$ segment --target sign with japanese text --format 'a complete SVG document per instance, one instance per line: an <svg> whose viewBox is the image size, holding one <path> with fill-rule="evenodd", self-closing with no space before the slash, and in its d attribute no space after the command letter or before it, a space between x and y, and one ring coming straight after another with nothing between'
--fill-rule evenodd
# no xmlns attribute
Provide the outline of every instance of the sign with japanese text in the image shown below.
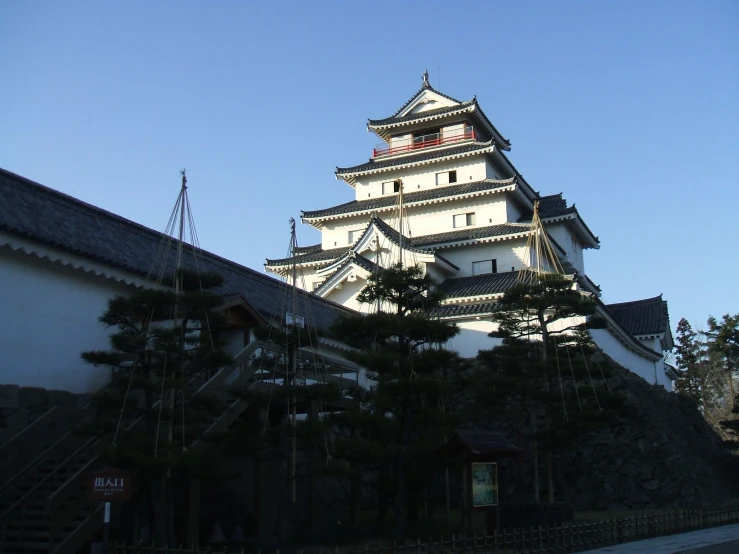
<svg viewBox="0 0 739 554"><path fill-rule="evenodd" d="M88 477L87 488L87 496L89 500L98 501L125 501L129 499L131 494L131 478L130 473L112 468L108 468L102 470L90 473Z"/></svg>

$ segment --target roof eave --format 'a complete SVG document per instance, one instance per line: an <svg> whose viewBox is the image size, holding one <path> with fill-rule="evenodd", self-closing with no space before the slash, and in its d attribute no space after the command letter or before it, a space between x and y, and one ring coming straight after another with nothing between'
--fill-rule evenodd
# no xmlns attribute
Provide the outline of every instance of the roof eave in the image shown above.
<svg viewBox="0 0 739 554"><path fill-rule="evenodd" d="M410 163L398 163L398 164L375 169L369 169L358 171L348 171L349 168L337 168L335 174L337 179L342 179L355 188L357 177L387 172L410 167L416 167L439 162L469 157L471 156L491 153L497 150L497 147L493 140L486 143L481 143L481 148L452 155L442 156ZM444 151L445 146L438 149L439 153ZM397 159L402 160L402 157Z"/></svg>

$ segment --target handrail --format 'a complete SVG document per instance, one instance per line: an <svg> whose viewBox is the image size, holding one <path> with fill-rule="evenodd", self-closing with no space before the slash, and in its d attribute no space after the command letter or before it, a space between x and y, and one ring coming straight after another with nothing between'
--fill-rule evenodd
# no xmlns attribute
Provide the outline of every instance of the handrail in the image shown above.
<svg viewBox="0 0 739 554"><path fill-rule="evenodd" d="M388 155L400 152L404 152L436 146L458 141L476 138L476 134L473 128L467 126L463 131L451 134L437 133L414 138L405 144L395 146L391 146L384 144L379 145L373 149L373 157Z"/></svg>
<svg viewBox="0 0 739 554"><path fill-rule="evenodd" d="M83 450L96 441L96 437L92 437L85 442L85 443L69 456L59 465L46 476L32 487L27 493L3 512L0 515L0 521L9 515L14 509L23 504L31 497L32 493L36 492L42 485L54 475L68 462L73 459Z"/></svg>
<svg viewBox="0 0 739 554"><path fill-rule="evenodd" d="M98 453L82 468L69 478L47 497L47 501L49 508L54 507L61 497L67 492L66 489L81 479L84 479L84 471L92 464L99 460L100 456ZM195 396L199 393L206 392L213 386L212 382L220 373L236 370L236 365L224 367L220 370L210 379L203 385L194 392ZM128 431L132 429L145 418L141 415L125 428ZM187 384L189 385L195 382L199 375L194 375ZM159 406L161 399L153 403L153 407Z"/></svg>
<svg viewBox="0 0 739 554"><path fill-rule="evenodd" d="M18 469L14 466L23 465L20 473L27 471L44 453L56 443L55 437L77 423L83 418L80 410L59 406L54 406L0 447L0 491L7 484L11 475L14 480L18 474ZM49 429L49 433L42 433L40 427L47 425ZM25 461L20 459L21 454L27 454ZM27 458L31 458L30 463Z"/></svg>
<svg viewBox="0 0 739 554"><path fill-rule="evenodd" d="M0 488L0 498L15 486L20 486L20 481L26 473L37 467L42 461L55 451L61 445L66 442L68 438L74 434L72 430L69 430L41 454L32 461L24 468L15 474L4 484Z"/></svg>

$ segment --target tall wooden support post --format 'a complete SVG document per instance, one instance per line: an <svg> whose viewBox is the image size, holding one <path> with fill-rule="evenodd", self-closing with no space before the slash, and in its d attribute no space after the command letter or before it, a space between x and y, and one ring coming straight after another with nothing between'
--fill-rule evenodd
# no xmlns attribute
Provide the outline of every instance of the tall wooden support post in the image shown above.
<svg viewBox="0 0 739 554"><path fill-rule="evenodd" d="M296 433L296 400L293 389L295 381L297 366L297 338L299 331L297 323L297 267L296 262L297 248L296 225L295 219L291 218L291 244L292 266L292 303L293 325L294 334L292 343L290 343L290 366L288 378L288 397L292 407L292 412L288 414L290 420L292 437L292 447L290 467L291 499L291 504L295 505L296 499L296 466L297 456Z"/></svg>
<svg viewBox="0 0 739 554"><path fill-rule="evenodd" d="M104 526L103 549L103 554L109 554L110 550L110 526L111 506L111 502L107 501L104 504Z"/></svg>
<svg viewBox="0 0 739 554"><path fill-rule="evenodd" d="M538 457L538 445L535 438L533 441L533 457L532 461L533 465L533 477L534 499L536 503L540 502L539 466ZM537 428L536 421L536 416L534 408L532 408L530 419L530 424L532 429L532 433L536 433Z"/></svg>
<svg viewBox="0 0 739 554"><path fill-rule="evenodd" d="M199 545L199 532L200 514L201 492L201 480L191 478L189 485L188 519L187 542L189 547L193 549L197 549Z"/></svg>
<svg viewBox="0 0 739 554"><path fill-rule="evenodd" d="M446 511L447 533L451 533L452 529L451 516L450 486L450 473L448 465L445 469L445 497Z"/></svg>
<svg viewBox="0 0 739 554"><path fill-rule="evenodd" d="M469 534L471 531L471 524L472 500L470 482L471 482L470 469L470 465L466 456L463 458L462 469L463 498L462 515L462 527L464 532Z"/></svg>

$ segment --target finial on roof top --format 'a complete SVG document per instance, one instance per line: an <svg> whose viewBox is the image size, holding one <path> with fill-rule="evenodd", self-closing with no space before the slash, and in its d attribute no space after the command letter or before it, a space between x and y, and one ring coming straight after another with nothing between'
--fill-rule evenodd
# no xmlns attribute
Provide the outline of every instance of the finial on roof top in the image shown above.
<svg viewBox="0 0 739 554"><path fill-rule="evenodd" d="M426 69L423 74L423 88L428 88L430 87L428 70Z"/></svg>
<svg viewBox="0 0 739 554"><path fill-rule="evenodd" d="M183 188L187 188L186 185L187 181L186 174L186 169L182 169L180 172L180 173L182 177L182 186Z"/></svg>

